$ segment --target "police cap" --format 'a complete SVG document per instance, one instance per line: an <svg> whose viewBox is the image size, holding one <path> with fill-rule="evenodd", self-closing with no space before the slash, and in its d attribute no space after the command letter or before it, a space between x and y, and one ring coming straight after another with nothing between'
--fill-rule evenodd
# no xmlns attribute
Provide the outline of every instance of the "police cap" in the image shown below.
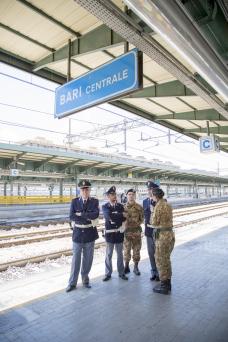
<svg viewBox="0 0 228 342"><path fill-rule="evenodd" d="M132 188L126 191L128 192L126 194L130 193L134 193L135 194L136 193L135 189Z"/></svg>
<svg viewBox="0 0 228 342"><path fill-rule="evenodd" d="M156 183L155 183L152 181L147 181L146 185L148 189L160 188L159 187Z"/></svg>
<svg viewBox="0 0 228 342"><path fill-rule="evenodd" d="M117 187L113 186L112 187L111 186L109 190L108 188L108 192L107 190L106 195L112 194L116 194L116 188Z"/></svg>
<svg viewBox="0 0 228 342"><path fill-rule="evenodd" d="M82 188L87 188L91 187L91 183L87 180L80 180L78 184L78 188L79 186L82 190Z"/></svg>

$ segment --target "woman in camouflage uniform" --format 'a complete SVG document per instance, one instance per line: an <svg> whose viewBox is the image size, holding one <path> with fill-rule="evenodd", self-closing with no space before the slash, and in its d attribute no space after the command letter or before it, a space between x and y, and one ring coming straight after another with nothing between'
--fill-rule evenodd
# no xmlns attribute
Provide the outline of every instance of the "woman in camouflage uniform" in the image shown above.
<svg viewBox="0 0 228 342"><path fill-rule="evenodd" d="M164 193L162 189L158 188L152 189L153 199L156 203L155 209L151 218L151 223L154 228L155 238L155 256L156 264L158 269L159 275L161 281L159 285L155 286L153 290L154 292L164 294L168 294L171 290L171 280L172 272L170 256L175 244L175 238L174 233L172 229L173 225L173 217L172 208L163 197Z"/></svg>

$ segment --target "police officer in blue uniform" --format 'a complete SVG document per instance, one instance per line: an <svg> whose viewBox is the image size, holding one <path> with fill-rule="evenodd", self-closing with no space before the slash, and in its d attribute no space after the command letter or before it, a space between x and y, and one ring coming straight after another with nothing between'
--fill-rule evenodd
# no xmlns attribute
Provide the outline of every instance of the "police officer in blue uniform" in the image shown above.
<svg viewBox="0 0 228 342"><path fill-rule="evenodd" d="M73 239L73 254L71 270L68 287L66 288L66 292L69 292L75 289L77 284L79 272L81 267L81 274L83 286L87 288L91 288L89 281L89 272L90 272L93 260L95 240L99 238L96 226L98 222L99 212L99 204L98 200L90 196L91 187L91 183L87 180L82 180L77 184L80 188L80 197L73 199L71 203L70 214L70 218L73 230L72 241ZM82 267L81 264L81 254L83 254L82 261Z"/></svg>
<svg viewBox="0 0 228 342"><path fill-rule="evenodd" d="M145 234L147 242L147 248L151 266L151 276L150 281L155 281L153 280L159 281L159 276L155 260L155 242L153 234L153 228L150 224L150 219L152 212L153 214L153 209L156 203L153 201L152 196L152 190L155 188L159 188L159 186L155 183L149 180L146 184L148 189L148 196L147 198L143 200L143 204L145 223Z"/></svg>
<svg viewBox="0 0 228 342"><path fill-rule="evenodd" d="M112 186L106 193L109 201L105 204L102 207L103 214L105 219L105 233L106 247L105 270L105 276L103 281L107 281L111 279L112 269L112 260L113 250L115 246L117 256L117 268L120 278L124 280L128 280L124 272L123 254L123 250L124 232L123 223L126 219L124 216L124 208L122 204L117 202L116 187Z"/></svg>

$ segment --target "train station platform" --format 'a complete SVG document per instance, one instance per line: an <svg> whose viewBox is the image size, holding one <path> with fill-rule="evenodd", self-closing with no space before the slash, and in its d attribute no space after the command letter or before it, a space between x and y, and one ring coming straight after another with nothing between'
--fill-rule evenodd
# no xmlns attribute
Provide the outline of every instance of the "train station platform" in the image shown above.
<svg viewBox="0 0 228 342"><path fill-rule="evenodd" d="M228 331L228 269L227 265L228 255L228 230L226 226L219 229L177 246L174 250L172 257L173 269L173 287L171 295L162 295L153 293L152 289L155 284L149 280L149 264L147 259L142 261L140 267L142 274L138 277L131 273L128 282L119 279L115 271L111 281L103 283L100 277L92 279L92 289L83 289L80 284L77 289L67 294L63 290L43 298L4 312L0 314L0 341L15 341L19 342L34 341L45 342L49 341L62 342L86 342L98 340L102 342L139 342L149 341L156 342L188 342L192 341L223 342L227 341Z"/></svg>

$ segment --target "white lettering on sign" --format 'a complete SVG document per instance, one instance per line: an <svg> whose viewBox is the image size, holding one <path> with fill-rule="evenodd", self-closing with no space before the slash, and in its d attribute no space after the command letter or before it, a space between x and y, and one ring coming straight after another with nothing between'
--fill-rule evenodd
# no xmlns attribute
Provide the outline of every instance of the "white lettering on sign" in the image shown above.
<svg viewBox="0 0 228 342"><path fill-rule="evenodd" d="M81 86L78 88L76 88L71 91L69 91L65 94L62 94L60 97L60 105L63 105L68 103L69 102L73 101L78 98L82 96L82 88Z"/></svg>
<svg viewBox="0 0 228 342"><path fill-rule="evenodd" d="M101 89L114 84L128 78L129 74L128 73L128 69L125 69L121 71L96 82L86 86L85 91L86 94L89 95ZM80 87L61 95L60 98L60 105L64 105L68 103L69 102L74 101L83 96L83 91L81 85Z"/></svg>

